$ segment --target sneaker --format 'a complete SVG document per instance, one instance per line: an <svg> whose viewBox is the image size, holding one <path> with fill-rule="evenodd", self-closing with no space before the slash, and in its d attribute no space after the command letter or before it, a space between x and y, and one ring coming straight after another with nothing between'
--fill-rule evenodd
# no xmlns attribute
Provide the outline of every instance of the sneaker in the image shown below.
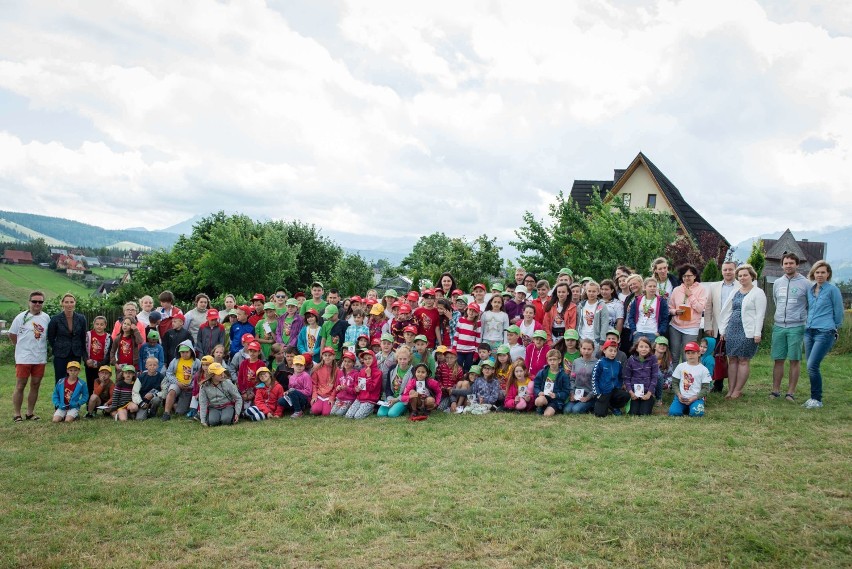
<svg viewBox="0 0 852 569"><path fill-rule="evenodd" d="M769 398L773 400L776 399L780 398L780 392L771 392L769 396Z"/></svg>
<svg viewBox="0 0 852 569"><path fill-rule="evenodd" d="M613 416L622 416L623 414L622 409L618 408L614 408L612 411Z"/></svg>
<svg viewBox="0 0 852 569"><path fill-rule="evenodd" d="M87 412L84 416L84 418L89 419L93 419L94 417L94 416L91 412Z"/></svg>
<svg viewBox="0 0 852 569"><path fill-rule="evenodd" d="M195 409L191 409L186 415L186 416L188 419L192 419L196 416L197 412L197 410Z"/></svg>
<svg viewBox="0 0 852 569"><path fill-rule="evenodd" d="M810 398L802 405L806 409L812 409L821 408L823 407L823 403L821 401Z"/></svg>
<svg viewBox="0 0 852 569"><path fill-rule="evenodd" d="M461 414L464 413L464 406L457 406L456 412L457 414Z"/></svg>
<svg viewBox="0 0 852 569"><path fill-rule="evenodd" d="M295 419L299 418L303 416L303 412L301 411L297 411L299 412L294 412L290 417L291 419Z"/></svg>
<svg viewBox="0 0 852 569"><path fill-rule="evenodd" d="M168 413L164 413L161 418L162 421L168 421L171 419L171 415Z"/></svg>

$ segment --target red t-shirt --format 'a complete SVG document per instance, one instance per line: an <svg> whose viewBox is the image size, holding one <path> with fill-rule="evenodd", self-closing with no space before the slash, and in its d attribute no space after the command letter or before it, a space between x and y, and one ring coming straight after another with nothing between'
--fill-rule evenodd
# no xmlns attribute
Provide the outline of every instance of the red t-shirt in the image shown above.
<svg viewBox="0 0 852 569"><path fill-rule="evenodd" d="M257 383L256 374L257 370L266 366L265 362L260 359L252 363L249 359L246 359L241 362L238 370L237 387L241 393L252 387Z"/></svg>
<svg viewBox="0 0 852 569"><path fill-rule="evenodd" d="M89 358L94 360L100 362L106 359L105 349L107 336L106 331L102 334L98 334L92 330L90 337L91 337L90 344Z"/></svg>
<svg viewBox="0 0 852 569"><path fill-rule="evenodd" d="M118 340L119 342L117 363L121 365L136 365L133 356L133 345L134 341L132 337L122 336Z"/></svg>
<svg viewBox="0 0 852 569"><path fill-rule="evenodd" d="M434 348L436 344L436 336L435 329L438 325L440 316L437 308L428 309L421 306L414 310L414 319L416 320L419 332L427 337L429 347Z"/></svg>
<svg viewBox="0 0 852 569"><path fill-rule="evenodd" d="M67 407L70 403L70 401L76 386L76 382L70 383L67 377L64 381L64 403Z"/></svg>

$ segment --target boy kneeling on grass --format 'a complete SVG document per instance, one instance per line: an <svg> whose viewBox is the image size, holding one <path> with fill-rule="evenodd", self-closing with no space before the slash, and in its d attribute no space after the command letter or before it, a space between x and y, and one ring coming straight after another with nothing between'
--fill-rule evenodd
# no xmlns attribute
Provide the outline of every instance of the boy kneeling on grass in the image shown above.
<svg viewBox="0 0 852 569"><path fill-rule="evenodd" d="M199 391L199 415L202 425L207 426L229 425L238 423L243 403L242 397L236 387L225 375L225 367L215 362L210 364L207 370L208 380L203 383Z"/></svg>
<svg viewBox="0 0 852 569"><path fill-rule="evenodd" d="M144 421L150 417L155 417L163 400L160 394L161 385L165 375L159 371L160 367L160 362L156 356L149 356L145 362L145 372L140 374L136 380L132 392L132 402L137 405L138 409L135 416L136 420Z"/></svg>
<svg viewBox="0 0 852 569"><path fill-rule="evenodd" d="M562 362L563 356L557 349L550 349L546 356L547 366L540 370L535 377L533 386L535 399L534 403L538 414L549 417L562 412L571 388L571 382L570 378L563 368Z"/></svg>
<svg viewBox="0 0 852 569"><path fill-rule="evenodd" d="M704 397L712 385L712 377L706 367L700 363L700 348L696 342L688 342L684 348L686 360L678 365L673 374L673 379L677 381L677 394L672 403L669 410L669 416L682 416L687 414L691 417L703 417L705 410L705 402Z"/></svg>
<svg viewBox="0 0 852 569"><path fill-rule="evenodd" d="M98 371L98 376L94 382L93 392L90 397L85 418L90 419L94 418L97 410L100 406L109 407L111 404L112 396L115 384L112 379L112 368L108 365L102 365Z"/></svg>
<svg viewBox="0 0 852 569"><path fill-rule="evenodd" d="M52 419L53 423L64 422L72 422L78 418L80 409L89 399L88 388L85 382L78 380L81 367L80 363L76 361L69 361L66 367L67 376L56 384L52 399L56 409Z"/></svg>

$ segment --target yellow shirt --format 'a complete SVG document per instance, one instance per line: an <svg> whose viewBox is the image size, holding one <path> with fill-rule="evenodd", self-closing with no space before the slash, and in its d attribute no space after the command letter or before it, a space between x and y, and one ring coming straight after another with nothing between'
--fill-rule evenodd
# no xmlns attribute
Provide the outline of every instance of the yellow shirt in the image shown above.
<svg viewBox="0 0 852 569"><path fill-rule="evenodd" d="M190 384L192 377L192 370L194 359L186 359L180 358L178 361L175 375L178 383L185 386Z"/></svg>

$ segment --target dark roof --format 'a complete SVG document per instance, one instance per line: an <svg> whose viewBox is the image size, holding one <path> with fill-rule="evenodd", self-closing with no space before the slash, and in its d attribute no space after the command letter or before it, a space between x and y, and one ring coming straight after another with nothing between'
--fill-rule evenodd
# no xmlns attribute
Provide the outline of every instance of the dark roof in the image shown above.
<svg viewBox="0 0 852 569"><path fill-rule="evenodd" d="M802 261L810 260L811 261L819 259L809 259L796 240L788 227L777 240L764 240L764 247L766 259L780 260L785 253L793 253Z"/></svg>
<svg viewBox="0 0 852 569"><path fill-rule="evenodd" d="M600 186L602 198L622 186L640 163L645 165L674 211L677 218L694 238L698 241L702 232L710 232L718 236L728 248L731 244L693 208L685 200L676 186L640 151L626 170L616 170L614 178L618 181L600 181L574 180L571 192L571 197L583 209L589 205L592 186Z"/></svg>
<svg viewBox="0 0 852 569"><path fill-rule="evenodd" d="M785 252L792 252L800 258L799 273L806 275L815 262L825 258L826 243L817 241L797 241L788 228L778 239L763 239L763 245L767 261L763 276L774 279L783 275L783 270L780 265L780 261Z"/></svg>

